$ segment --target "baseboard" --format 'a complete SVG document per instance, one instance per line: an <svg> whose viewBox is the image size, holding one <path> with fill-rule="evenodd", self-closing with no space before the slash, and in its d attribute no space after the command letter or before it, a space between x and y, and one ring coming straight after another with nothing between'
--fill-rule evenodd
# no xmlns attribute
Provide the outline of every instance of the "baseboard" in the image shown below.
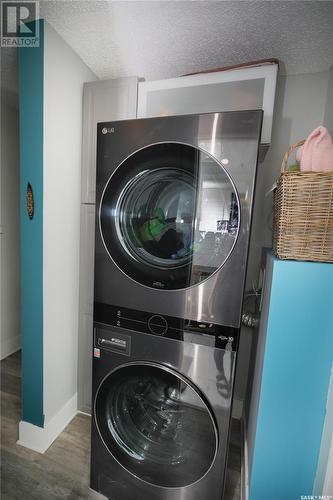
<svg viewBox="0 0 333 500"><path fill-rule="evenodd" d="M86 411L80 410L78 410L77 413L80 414L91 417L91 413Z"/></svg>
<svg viewBox="0 0 333 500"><path fill-rule="evenodd" d="M238 420L242 419L243 415L243 401L238 399L233 398L232 409L232 418L238 419Z"/></svg>
<svg viewBox="0 0 333 500"><path fill-rule="evenodd" d="M1 352L0 359L2 360L9 356L20 349L21 347L20 335L16 335L12 337L7 339L2 339L1 344Z"/></svg>
<svg viewBox="0 0 333 500"><path fill-rule="evenodd" d="M243 451L242 455L241 472L241 500L248 500L249 496L249 479L248 456L248 447L247 443L246 424L245 419L243 419L242 422L243 423L242 428Z"/></svg>
<svg viewBox="0 0 333 500"><path fill-rule="evenodd" d="M44 453L69 423L77 413L77 392L63 407L43 428L34 425L24 421L19 422L19 439L16 443L40 453Z"/></svg>

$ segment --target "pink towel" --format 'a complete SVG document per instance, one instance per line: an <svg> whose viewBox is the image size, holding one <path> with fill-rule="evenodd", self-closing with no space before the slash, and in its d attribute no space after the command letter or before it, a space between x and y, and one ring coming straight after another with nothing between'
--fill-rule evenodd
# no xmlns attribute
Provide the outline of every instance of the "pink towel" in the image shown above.
<svg viewBox="0 0 333 500"><path fill-rule="evenodd" d="M300 162L301 171L333 171L333 145L331 137L329 133L325 127L319 126L311 133L302 147L298 149L296 156L297 161Z"/></svg>

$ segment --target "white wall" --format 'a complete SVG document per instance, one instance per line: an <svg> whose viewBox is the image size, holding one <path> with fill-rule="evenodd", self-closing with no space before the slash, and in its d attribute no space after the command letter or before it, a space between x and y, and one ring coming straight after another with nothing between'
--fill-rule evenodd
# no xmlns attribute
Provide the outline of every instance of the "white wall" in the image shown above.
<svg viewBox="0 0 333 500"><path fill-rule="evenodd" d="M255 355L255 365L253 375L253 385L250 400L250 405L245 407L246 417L247 421L245 426L246 432L246 446L248 470L248 474L251 474L257 420L258 411L260 396L261 381L265 351L266 335L268 323L269 310L272 279L273 268L272 267L272 261L270 260L266 269L266 289L264 290L261 314L260 326L257 332L258 338L258 344ZM249 487L248 483L245 487Z"/></svg>
<svg viewBox="0 0 333 500"><path fill-rule="evenodd" d="M264 162L259 167L255 216L253 231L253 236L256 241L252 250L250 274L251 278L256 277L260 263L259 253L262 246L272 247L272 221L273 195L264 196L279 175L281 160L289 145L301 139L306 138L313 129L319 125L327 124L326 119L329 114L327 110L328 97L329 71L313 74L283 76L278 78L277 92L271 146ZM269 290L266 290L263 307L263 312L260 322L260 330L251 335L259 335L256 353L252 353L255 364L250 365L249 382L247 390L248 403L246 407L248 463L249 472L251 471L253 447L256 429L256 422L260 393L262 362L263 362ZM242 379L245 375L239 363L237 378ZM332 81L332 69L330 77ZM332 101L333 92L330 97Z"/></svg>
<svg viewBox="0 0 333 500"><path fill-rule="evenodd" d="M324 116L333 116L332 104L328 113L326 104L329 76L329 71L320 73L283 76L278 77L271 144L264 162L258 165L257 181L253 217L252 231L246 289L251 289L253 282L257 282L260 267L262 246L272 247L273 206L273 194L265 195L279 176L280 166L284 153L292 143L307 137L314 128L324 123ZM235 397L243 401L245 397L248 375L252 378L253 366L249 366L249 359L253 335L258 335L257 330L255 333L247 328L243 328L240 342L235 387ZM331 86L333 79L331 70Z"/></svg>
<svg viewBox="0 0 333 500"><path fill-rule="evenodd" d="M82 95L84 82L96 80L95 76L79 57L49 25L45 22L44 77L44 175L43 270L44 302L43 306L44 322L44 402L45 424L66 406L74 407L77 390L77 372L79 285L80 206L81 176Z"/></svg>
<svg viewBox="0 0 333 500"><path fill-rule="evenodd" d="M0 352L0 359L4 358L20 348L20 299L19 276L20 267L19 248L19 151L18 110L12 98L9 102L5 94L1 100L1 215L0 219L1 228L0 233L1 283L1 308L0 319L1 323Z"/></svg>
<svg viewBox="0 0 333 500"><path fill-rule="evenodd" d="M255 255L260 254L262 245L270 247L272 242L272 224L273 194L265 195L279 176L281 162L284 154L290 145L301 139L305 139L314 128L324 123L329 74L328 71L321 73L283 76L278 77L272 134L271 145L263 163L259 165L257 183L256 202L253 225L253 234L255 242ZM257 267L252 264L252 279L257 276Z"/></svg>
<svg viewBox="0 0 333 500"><path fill-rule="evenodd" d="M324 124L328 129L331 133L333 136L333 64L330 69L327 93L325 111L324 120Z"/></svg>
<svg viewBox="0 0 333 500"><path fill-rule="evenodd" d="M290 145L301 139L305 139L315 127L323 124L326 104L329 71L320 73L299 75L292 75L285 77L280 77L278 81L274 123L272 133L272 144L263 165L264 175L264 187L265 192L269 189L278 176L283 155ZM271 218L269 224L265 223L264 243L268 246L271 244ZM273 199L272 194L264 200L265 213L272 213Z"/></svg>
<svg viewBox="0 0 333 500"><path fill-rule="evenodd" d="M313 494L319 496L329 495L333 493L333 365L332 367L330 385L328 393L326 412L321 444L320 454L318 462L317 473L314 486ZM333 66L332 66L329 73L329 78L328 85L324 118L324 124L333 135Z"/></svg>

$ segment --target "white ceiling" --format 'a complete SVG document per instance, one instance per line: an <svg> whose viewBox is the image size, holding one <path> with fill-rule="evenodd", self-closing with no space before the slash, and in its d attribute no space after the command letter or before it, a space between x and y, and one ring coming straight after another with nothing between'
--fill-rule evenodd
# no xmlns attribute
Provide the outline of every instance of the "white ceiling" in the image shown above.
<svg viewBox="0 0 333 500"><path fill-rule="evenodd" d="M41 1L41 14L58 32L100 78L137 75L148 80L177 76L185 73L258 59L275 57L281 60L289 74L325 71L333 62L333 1L171 1Z"/></svg>
<svg viewBox="0 0 333 500"><path fill-rule="evenodd" d="M40 13L80 56L99 78L110 78L122 76L137 75L148 80L166 78L211 68L253 60L272 57L280 59L282 72L293 74L325 71L333 64L333 1L282 1L278 0L262 1L189 1L121 1L41 0ZM15 59L14 49L6 49L2 55L6 72L3 85L14 89L16 84Z"/></svg>

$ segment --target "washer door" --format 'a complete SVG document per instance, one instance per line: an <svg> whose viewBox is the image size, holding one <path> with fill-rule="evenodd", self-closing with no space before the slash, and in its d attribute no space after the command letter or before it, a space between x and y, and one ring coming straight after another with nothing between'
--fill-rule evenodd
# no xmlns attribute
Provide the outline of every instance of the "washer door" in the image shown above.
<svg viewBox="0 0 333 500"><path fill-rule="evenodd" d="M211 411L200 393L191 383L174 371L161 365L141 362L127 365L119 368L106 377L100 386L95 399L95 419L100 434L108 450L125 469L145 482L161 487L174 488L184 487L200 480L212 466L216 455L218 444L217 428Z"/></svg>
<svg viewBox="0 0 333 500"><path fill-rule="evenodd" d="M230 178L219 162L209 155L191 146L177 143L155 144L140 150L125 160L110 178L103 193L100 206L100 229L105 246L110 256L121 270L128 276L139 283L151 287L165 289L180 289L195 285L208 278L223 265L231 252L237 237L239 226L239 206L237 193Z"/></svg>

